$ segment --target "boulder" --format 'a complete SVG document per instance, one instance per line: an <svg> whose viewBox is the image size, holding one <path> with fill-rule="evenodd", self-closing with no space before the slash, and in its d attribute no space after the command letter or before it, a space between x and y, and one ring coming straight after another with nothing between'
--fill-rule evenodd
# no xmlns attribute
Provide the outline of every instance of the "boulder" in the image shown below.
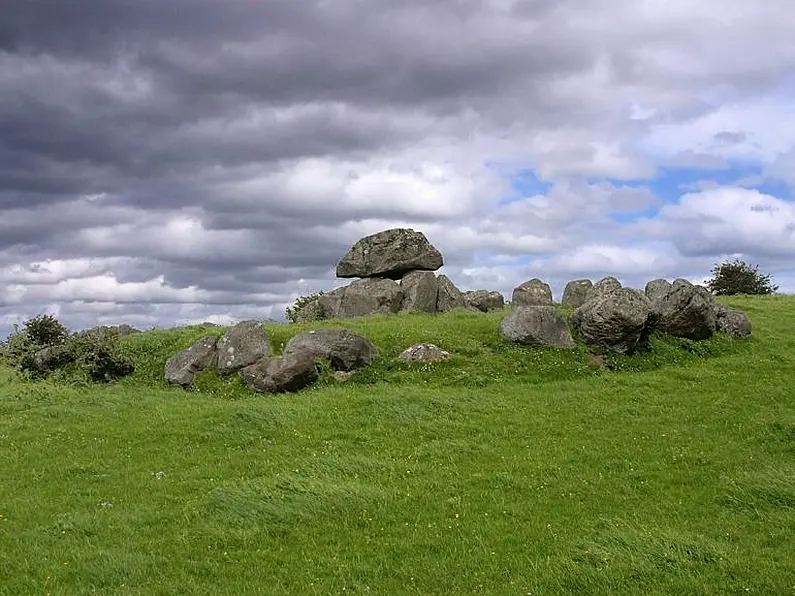
<svg viewBox="0 0 795 596"><path fill-rule="evenodd" d="M607 293L621 289L623 285L614 277L610 276L606 276L595 283L589 295L589 297L599 293Z"/></svg>
<svg viewBox="0 0 795 596"><path fill-rule="evenodd" d="M504 309L505 301L503 296L500 292L484 290L476 290L462 293L467 306L482 312L487 312Z"/></svg>
<svg viewBox="0 0 795 596"><path fill-rule="evenodd" d="M405 363L417 362L424 363L434 363L448 360L450 357L450 353L442 349L438 345L427 343L417 344L406 349L398 356L399 360Z"/></svg>
<svg viewBox="0 0 795 596"><path fill-rule="evenodd" d="M404 228L394 228L359 239L337 265L336 276L342 278L351 278L384 277L392 279L401 279L405 273L414 270L435 271L444 265L441 253L433 247L423 233Z"/></svg>
<svg viewBox="0 0 795 596"><path fill-rule="evenodd" d="M199 340L190 347L174 355L165 364L165 379L169 384L173 384L188 388L192 386L195 375L199 372L210 367L215 363L217 338L208 336Z"/></svg>
<svg viewBox="0 0 795 596"><path fill-rule="evenodd" d="M437 279L434 273L430 271L413 271L406 274L400 281L400 286L404 295L401 310L404 312L420 312L435 313L436 311L439 286Z"/></svg>
<svg viewBox="0 0 795 596"><path fill-rule="evenodd" d="M232 327L219 339L216 346L217 360L217 370L219 375L223 376L231 374L264 358L270 356L271 351L268 337L262 324L255 320L248 320L239 323Z"/></svg>
<svg viewBox="0 0 795 596"><path fill-rule="evenodd" d="M439 275L437 278L438 287L437 308L437 312L447 312L459 308L466 308L467 304L463 294L446 275Z"/></svg>
<svg viewBox="0 0 795 596"><path fill-rule="evenodd" d="M330 328L310 331L296 335L287 344L284 351L285 355L301 352L309 355L316 359L328 360L334 370L349 371L370 365L377 355L377 349L368 339L343 328Z"/></svg>
<svg viewBox="0 0 795 596"><path fill-rule="evenodd" d="M741 310L723 305L717 305L715 309L716 319L716 327L717 331L741 338L746 338L751 336L752 330L752 325L750 320L746 314Z"/></svg>
<svg viewBox="0 0 795 596"><path fill-rule="evenodd" d="M119 324L121 325L107 326L97 326L87 330L86 332L112 333L119 337L140 333L141 331L128 324Z"/></svg>
<svg viewBox="0 0 795 596"><path fill-rule="evenodd" d="M574 348L575 345L564 318L554 306L522 306L514 308L502 321L500 327L500 333L506 340L525 345L547 346L559 348Z"/></svg>
<svg viewBox="0 0 795 596"><path fill-rule="evenodd" d="M312 300L303 305L295 314L295 323L301 323L313 322L327 319L326 314L319 299Z"/></svg>
<svg viewBox="0 0 795 596"><path fill-rule="evenodd" d="M653 304L657 303L663 299L672 288L672 284L664 279L660 278L648 282L645 287L645 295Z"/></svg>
<svg viewBox="0 0 795 596"><path fill-rule="evenodd" d="M240 370L240 377L245 384L255 391L269 393L293 392L304 388L316 381L319 375L314 359L308 354L301 352L297 352L273 358L264 358L255 363Z"/></svg>
<svg viewBox="0 0 795 596"><path fill-rule="evenodd" d="M654 304L654 309L659 319L658 325L661 330L673 336L695 340L707 339L713 335L716 329L716 305L712 296L706 288L694 285L684 280L676 280L667 294Z"/></svg>
<svg viewBox="0 0 795 596"><path fill-rule="evenodd" d="M71 363L76 359L74 354L66 344L61 344L42 348L32 353L27 354L22 358L19 368L24 371L29 371L35 377L43 377L48 375L58 369Z"/></svg>
<svg viewBox="0 0 795 596"><path fill-rule="evenodd" d="M639 292L628 289L620 288L615 290L595 292L588 300L574 312L571 318L572 325L587 344L597 346L616 353L629 354L649 350L649 339L654 327L654 318L649 300Z"/></svg>
<svg viewBox="0 0 795 596"><path fill-rule="evenodd" d="M387 314L399 312L403 304L404 293L399 284L392 279L380 278L367 278L357 280L348 285L321 296L318 301L326 317L335 319L367 316L377 314Z"/></svg>
<svg viewBox="0 0 795 596"><path fill-rule="evenodd" d="M593 287L593 283L588 279L570 280L565 287L561 302L562 306L569 308L577 308L586 302L587 298Z"/></svg>
<svg viewBox="0 0 795 596"><path fill-rule="evenodd" d="M317 306L316 313L322 313L322 320L338 318L342 317L342 305L347 288L347 285L333 290L320 296L316 302Z"/></svg>
<svg viewBox="0 0 795 596"><path fill-rule="evenodd" d="M553 304L552 294L550 286L537 278L534 278L521 284L513 290L512 301L512 306L540 306Z"/></svg>

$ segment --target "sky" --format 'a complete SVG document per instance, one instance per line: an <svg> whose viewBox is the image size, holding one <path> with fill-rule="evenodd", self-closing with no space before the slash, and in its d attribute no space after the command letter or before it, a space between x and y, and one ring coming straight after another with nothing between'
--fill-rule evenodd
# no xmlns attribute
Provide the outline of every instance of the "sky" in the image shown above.
<svg viewBox="0 0 795 596"><path fill-rule="evenodd" d="M782 292L795 293L795 16L790 0L367 0L0 0L0 325L0 338L37 313L53 314L72 329L123 322L144 329L210 321L227 325L242 319L279 319L297 296L346 284L333 276L336 263L358 238L394 226L421 230L445 257L444 272L462 289L497 289L509 297L514 287L535 276L548 282L558 298L568 279L614 276L633 288L659 277L705 281L715 263L738 256L772 275Z"/></svg>

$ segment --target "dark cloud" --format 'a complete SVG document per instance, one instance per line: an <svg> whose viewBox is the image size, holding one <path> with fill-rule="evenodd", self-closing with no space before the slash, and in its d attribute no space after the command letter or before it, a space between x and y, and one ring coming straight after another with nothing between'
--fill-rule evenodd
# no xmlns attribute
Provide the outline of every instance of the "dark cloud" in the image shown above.
<svg viewBox="0 0 795 596"><path fill-rule="evenodd" d="M703 148L686 148L670 159L650 157L636 148L652 126L691 122L723 102L767 92L794 66L787 3L777 0L749 7L739 0L667 9L603 0L407 0L402 2L341 0L0 0L0 265L6 308L43 308L58 304L76 321L125 314L139 321L255 312L260 304L280 309L296 294L328 283L335 262L359 236L394 225L412 225L435 233L451 269L465 280L497 282L491 274L467 272L476 254L541 255L602 237L629 241L610 218L656 205L652 192L592 181L604 178L623 180L652 176L657 165L722 168L725 160ZM508 186L489 161L533 168L554 184L546 197L522 197L515 205L497 208ZM711 129L705 137L718 145L744 143L753 134ZM219 314L210 305L232 305Z"/></svg>

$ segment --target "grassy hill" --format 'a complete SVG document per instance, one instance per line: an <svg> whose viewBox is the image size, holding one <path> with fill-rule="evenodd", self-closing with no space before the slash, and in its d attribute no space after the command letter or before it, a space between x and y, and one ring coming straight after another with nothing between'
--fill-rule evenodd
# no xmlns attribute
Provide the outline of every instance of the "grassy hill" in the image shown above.
<svg viewBox="0 0 795 596"><path fill-rule="evenodd" d="M327 371L315 387L295 395L254 395L235 378L220 381L210 372L198 376L196 393L167 386L161 381L165 359L205 334L222 334L223 328L154 331L125 339L137 362L136 374L109 387L23 381L9 368L0 368L0 595L49 594L167 595L182 594L790 594L795 592L795 372L795 297L728 298L725 302L746 310L754 324L754 337L746 342L722 337L698 343L656 337L652 355L606 358L602 367L582 348L568 352L517 347L498 338L498 314L411 315L345 322L345 326L368 336L381 350L377 364L338 384ZM393 361L401 350L418 341L431 341L454 353L452 361L431 367L410 367ZM295 333L311 326L275 325L268 328L276 352Z"/></svg>

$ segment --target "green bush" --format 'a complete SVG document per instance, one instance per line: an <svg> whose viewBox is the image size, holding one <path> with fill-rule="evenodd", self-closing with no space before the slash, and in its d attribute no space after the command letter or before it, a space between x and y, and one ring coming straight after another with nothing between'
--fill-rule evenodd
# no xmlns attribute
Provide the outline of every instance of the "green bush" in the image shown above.
<svg viewBox="0 0 795 596"><path fill-rule="evenodd" d="M716 264L712 270L713 277L707 283L708 289L717 296L725 296L741 294L752 295L765 295L774 294L778 289L777 285L772 284L770 275L759 272L758 266L752 266L738 259L727 261L720 264Z"/></svg>
<svg viewBox="0 0 795 596"><path fill-rule="evenodd" d="M322 291L308 295L298 297L295 301L292 307L288 307L285 311L285 315L288 320L293 323L304 321L318 320L323 317L315 316L301 316L303 310L305 315L325 292Z"/></svg>
<svg viewBox="0 0 795 596"><path fill-rule="evenodd" d="M108 328L99 328L74 334L67 343L68 350L77 371L92 381L97 382L109 382L131 374L134 370L134 365L131 357L123 350L119 340L119 334L116 330Z"/></svg>
<svg viewBox="0 0 795 596"><path fill-rule="evenodd" d="M53 315L40 315L25 322L22 329L14 332L2 345L0 356L7 363L33 378L42 378L61 370L66 377L78 377L95 382L108 382L130 374L134 369L133 361L120 345L118 328L97 328L72 334Z"/></svg>
<svg viewBox="0 0 795 596"><path fill-rule="evenodd" d="M64 343L70 334L69 330L52 315L43 314L34 317L24 323L24 333L34 346L45 347L60 345Z"/></svg>
<svg viewBox="0 0 795 596"><path fill-rule="evenodd" d="M64 345L70 334L69 330L52 315L40 314L24 322L21 331L17 328L0 347L0 357L10 365L17 367L30 360L33 354L45 348Z"/></svg>

